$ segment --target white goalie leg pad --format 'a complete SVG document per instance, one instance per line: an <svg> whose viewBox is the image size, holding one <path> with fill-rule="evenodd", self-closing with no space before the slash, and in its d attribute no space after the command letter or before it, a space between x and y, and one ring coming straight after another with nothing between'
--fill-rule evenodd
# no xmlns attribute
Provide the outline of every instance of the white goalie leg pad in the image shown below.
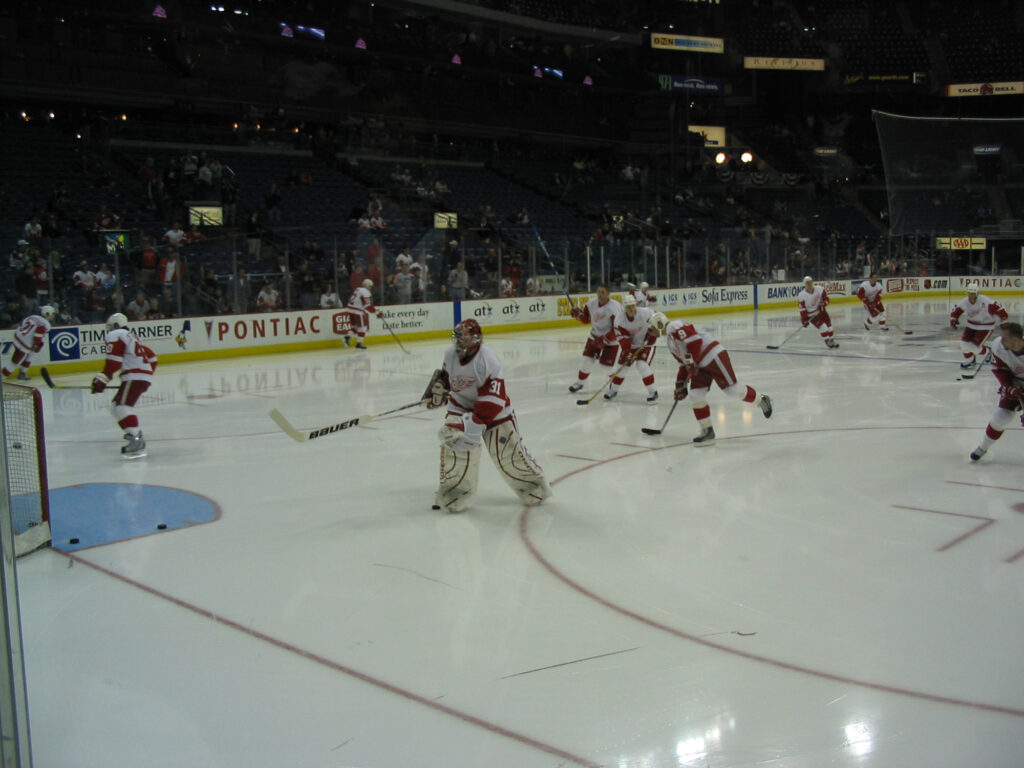
<svg viewBox="0 0 1024 768"><path fill-rule="evenodd" d="M544 476L543 471L526 449L514 421L509 420L492 428L485 433L484 440L495 466L503 478L525 505L536 505L551 495L552 491Z"/></svg>
<svg viewBox="0 0 1024 768"><path fill-rule="evenodd" d="M477 446L468 451L458 451L442 445L440 451L440 478L434 504L451 512L461 512L467 507L477 488L481 448Z"/></svg>

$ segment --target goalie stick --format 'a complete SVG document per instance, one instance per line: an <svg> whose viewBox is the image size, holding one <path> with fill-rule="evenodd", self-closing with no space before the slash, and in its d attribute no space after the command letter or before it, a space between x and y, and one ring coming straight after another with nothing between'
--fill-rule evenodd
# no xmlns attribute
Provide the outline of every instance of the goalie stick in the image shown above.
<svg viewBox="0 0 1024 768"><path fill-rule="evenodd" d="M649 435L658 435L663 433L676 407L680 401L675 399L660 429L649 428L647 427L642 428L642 433Z"/></svg>
<svg viewBox="0 0 1024 768"><path fill-rule="evenodd" d="M41 376L49 389L92 389L92 384L78 385L59 385L54 383L48 370L44 367L40 369Z"/></svg>
<svg viewBox="0 0 1024 768"><path fill-rule="evenodd" d="M269 413L270 417L280 429L297 442L303 443L321 437L364 424L377 419L396 413L423 405L427 401L421 398L420 400L382 412L374 414L367 414L332 424L301 431L294 426L278 409L272 409Z"/></svg>

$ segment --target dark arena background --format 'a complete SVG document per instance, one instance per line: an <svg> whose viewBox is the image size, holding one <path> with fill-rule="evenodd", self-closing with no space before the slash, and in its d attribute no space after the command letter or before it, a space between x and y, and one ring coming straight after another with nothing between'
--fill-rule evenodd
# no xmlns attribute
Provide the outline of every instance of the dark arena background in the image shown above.
<svg viewBox="0 0 1024 768"><path fill-rule="evenodd" d="M1003 768L1024 756L1024 442L1018 411L986 357L1000 330L967 349L950 319L972 284L1013 323L1024 317L1024 2L825 0L276 0L13 2L0 7L0 354L7 365L24 319L54 306L55 318L29 368L6 379L45 424L45 438L27 415L19 425L40 440L52 543L15 560L3 515L6 675L1 764L57 768L221 766L739 768ZM466 511L433 510L442 414L419 401L463 319L479 321L484 344L500 361L518 429L554 492L538 506L524 506L484 456L476 495ZM739 381L771 401L729 398L716 383L707 397L714 445L697 448L696 404L675 397L679 363L659 340L649 383L629 368L620 387L598 366L573 392L589 328L572 317L604 285L617 301L645 287L655 310L696 324L728 348ZM152 386L138 401L140 460L123 460L109 389L90 394L108 351L106 320L116 312L160 360ZM796 301L806 275L830 293L834 339L802 325ZM874 274L881 282L888 326L867 313L855 293ZM366 285L374 308L366 333L345 303ZM40 463L17 439L5 464L31 476Z"/></svg>

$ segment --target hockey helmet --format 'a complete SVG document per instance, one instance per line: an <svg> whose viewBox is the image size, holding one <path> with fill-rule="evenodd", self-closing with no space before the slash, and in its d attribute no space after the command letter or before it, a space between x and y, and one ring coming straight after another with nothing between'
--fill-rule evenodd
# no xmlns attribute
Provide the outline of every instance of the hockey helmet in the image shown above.
<svg viewBox="0 0 1024 768"><path fill-rule="evenodd" d="M111 331L121 328L126 328L128 323L127 317L122 313L115 313L110 315L106 323L106 330Z"/></svg>
<svg viewBox="0 0 1024 768"><path fill-rule="evenodd" d="M372 280L367 278L363 281L362 286L368 290L372 290L374 284Z"/></svg>
<svg viewBox="0 0 1024 768"><path fill-rule="evenodd" d="M624 308L635 307L637 306L637 301L636 297L632 294L626 294L623 298L621 303Z"/></svg>
<svg viewBox="0 0 1024 768"><path fill-rule="evenodd" d="M649 283L645 282L641 282L639 287L641 291L647 291L649 287Z"/></svg>
<svg viewBox="0 0 1024 768"><path fill-rule="evenodd" d="M661 312L655 312L648 322L648 327L656 331L659 335L665 331L669 322L667 316Z"/></svg>
<svg viewBox="0 0 1024 768"><path fill-rule="evenodd" d="M40 313L43 317L48 320L52 320L57 314L57 310L55 306L49 305L45 305L41 307Z"/></svg>
<svg viewBox="0 0 1024 768"><path fill-rule="evenodd" d="M482 330L478 322L474 319L467 319L458 324L453 331L453 343L460 358L466 357L477 350L482 342Z"/></svg>
<svg viewBox="0 0 1024 768"><path fill-rule="evenodd" d="M810 276L805 276L803 279L803 283L805 284L809 283L813 283L813 278Z"/></svg>
<svg viewBox="0 0 1024 768"><path fill-rule="evenodd" d="M968 294L978 294L979 290L979 286L977 282L971 282L966 286L966 290Z"/></svg>

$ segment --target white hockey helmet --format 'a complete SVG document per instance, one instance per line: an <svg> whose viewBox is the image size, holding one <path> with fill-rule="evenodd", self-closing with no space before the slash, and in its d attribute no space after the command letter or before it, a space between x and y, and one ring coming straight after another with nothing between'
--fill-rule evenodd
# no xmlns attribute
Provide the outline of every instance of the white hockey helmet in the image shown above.
<svg viewBox="0 0 1024 768"><path fill-rule="evenodd" d="M635 307L637 306L637 301L636 297L632 294L626 294L623 298L621 303L624 308Z"/></svg>
<svg viewBox="0 0 1024 768"><path fill-rule="evenodd" d="M374 284L372 280L367 278L363 281L362 286L367 289L372 289Z"/></svg>
<svg viewBox="0 0 1024 768"><path fill-rule="evenodd" d="M978 294L979 290L979 286L977 282L970 282L966 287L966 292L969 294Z"/></svg>
<svg viewBox="0 0 1024 768"><path fill-rule="evenodd" d="M106 323L106 329L110 331L121 328L126 328L128 324L128 318L122 313L115 313L110 315Z"/></svg>
<svg viewBox="0 0 1024 768"><path fill-rule="evenodd" d="M648 322L648 327L656 331L660 336L665 330L669 322L667 316L661 312L655 312Z"/></svg>
<svg viewBox="0 0 1024 768"><path fill-rule="evenodd" d="M641 282L639 288L642 291L647 291L649 287L649 283L645 282Z"/></svg>
<svg viewBox="0 0 1024 768"><path fill-rule="evenodd" d="M57 314L57 310L55 306L49 305L45 305L41 307L40 312L43 317L48 320L52 320Z"/></svg>
<svg viewBox="0 0 1024 768"><path fill-rule="evenodd" d="M805 276L803 279L803 283L805 284L809 283L813 283L813 277L809 276Z"/></svg>

